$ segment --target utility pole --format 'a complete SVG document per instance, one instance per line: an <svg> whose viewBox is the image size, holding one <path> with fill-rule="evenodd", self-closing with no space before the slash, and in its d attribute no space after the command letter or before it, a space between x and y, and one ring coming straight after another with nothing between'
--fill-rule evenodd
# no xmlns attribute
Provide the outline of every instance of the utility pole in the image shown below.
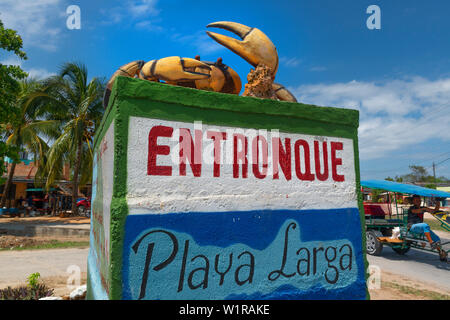
<svg viewBox="0 0 450 320"><path fill-rule="evenodd" d="M433 168L434 182L436 185L436 177L435 166L436 168L434 161L433 163Z"/></svg>

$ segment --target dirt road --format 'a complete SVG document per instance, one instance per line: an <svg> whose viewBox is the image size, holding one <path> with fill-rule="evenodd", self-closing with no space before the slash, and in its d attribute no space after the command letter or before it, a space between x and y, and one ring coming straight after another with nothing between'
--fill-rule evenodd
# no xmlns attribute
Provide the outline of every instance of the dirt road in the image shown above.
<svg viewBox="0 0 450 320"><path fill-rule="evenodd" d="M55 293L63 295L70 293L70 288L67 288L67 282L70 276L75 275L79 268L81 284L85 283L87 268L87 264L88 248L72 248L68 249L29 250L17 251L0 251L0 288L4 288L8 286L14 287L15 286L25 284L28 276L38 271L46 284L53 287L58 287Z"/></svg>
<svg viewBox="0 0 450 320"><path fill-rule="evenodd" d="M450 262L441 262L436 253L433 253L412 249L404 255L400 255L396 253L390 248L385 246L380 256L373 256L367 255L368 260L370 265L377 265L384 271L394 274L401 275L408 278L415 279L431 284L437 289L446 291L450 295ZM437 232L443 242L449 241L450 234L446 232ZM447 245L445 249L449 249Z"/></svg>

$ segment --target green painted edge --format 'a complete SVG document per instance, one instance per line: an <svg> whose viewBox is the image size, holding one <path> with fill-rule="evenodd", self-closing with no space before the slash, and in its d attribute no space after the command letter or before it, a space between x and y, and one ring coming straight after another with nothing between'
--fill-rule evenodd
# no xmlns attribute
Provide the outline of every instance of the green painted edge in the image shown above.
<svg viewBox="0 0 450 320"><path fill-rule="evenodd" d="M123 246L125 232L124 227L128 211L126 199L128 134L129 120L132 116L184 122L202 121L204 124L260 129L278 129L283 132L340 137L352 139L354 148L355 180L361 224L363 261L365 266L366 282L368 277L367 270L368 264L366 256L365 221L360 183L360 174L357 132L359 121L359 112L355 110L333 108L289 103L289 106L283 106L270 111L266 108L272 104L285 104L284 102L270 101L247 97L240 97L154 83L144 83L140 80L119 77L114 84L106 115L106 120L102 121L102 125L107 128L114 117L115 131L115 150L113 200L111 204L111 240L111 274L111 286L109 295L110 299L122 299L122 268ZM292 115L293 107L298 111L302 108L302 116ZM206 97L211 104L207 106L199 102ZM219 104L213 99L209 95L220 95ZM135 86L145 86L145 95ZM254 112L255 106L262 107L260 112ZM106 129L102 127L99 137L104 135ZM366 299L370 299L369 292L366 285ZM164 92L168 93L169 98L165 98ZM239 103L242 99L246 99L244 104ZM336 114L340 120L336 122ZM151 101L157 102L150 106ZM141 104L145 100L145 107Z"/></svg>
<svg viewBox="0 0 450 320"><path fill-rule="evenodd" d="M120 99L116 93L117 91L114 85L112 95L114 101L110 101L110 107L115 115L114 124L114 148L115 152L114 165L114 178L113 195L111 205L110 235L111 243L110 259L111 263L110 272L110 286L109 297L113 300L118 300L122 298L122 266L123 244L125 233L124 225L128 214L128 207L126 199L127 173L128 126L129 120L127 116L123 115L123 110L119 107L121 106Z"/></svg>
<svg viewBox="0 0 450 320"><path fill-rule="evenodd" d="M126 98L150 100L189 106L204 109L227 110L235 112L268 115L280 115L308 120L340 124L357 128L359 124L359 111L350 109L327 107L323 107L311 105L250 97L244 97L230 94L226 94L188 88L177 86L170 86L170 90L167 89L169 85L137 79L127 77L119 76L116 80L114 85L122 88L116 93L121 97Z"/></svg>
<svg viewBox="0 0 450 320"><path fill-rule="evenodd" d="M90 274L89 267L89 263L87 263L87 281L86 285L87 289L86 294L86 300L94 300L94 297L92 289L91 281L89 275Z"/></svg>
<svg viewBox="0 0 450 320"><path fill-rule="evenodd" d="M366 246L366 238L365 221L365 217L363 203L363 197L361 192L360 177L359 149L357 136L357 132L355 136L356 137L353 141L354 147L354 154L355 172L356 174L355 178L356 192L358 199L357 199L360 217L362 243L363 260L365 270L366 292L366 300L370 300L370 294L367 285L367 281L369 276L368 269L369 263L367 259Z"/></svg>

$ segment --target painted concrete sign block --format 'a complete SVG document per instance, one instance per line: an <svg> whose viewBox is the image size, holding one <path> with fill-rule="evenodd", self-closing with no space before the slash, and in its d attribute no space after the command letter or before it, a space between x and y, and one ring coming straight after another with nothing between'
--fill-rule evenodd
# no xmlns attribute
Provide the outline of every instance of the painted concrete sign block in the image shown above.
<svg viewBox="0 0 450 320"><path fill-rule="evenodd" d="M89 268L101 282L94 282L96 292L98 293L99 297L108 298L107 292L110 284L109 274L110 258L110 222L111 212L110 207L112 198L113 180L112 172L114 171L114 125L110 125L94 154L93 167L92 200L90 246L90 250L88 260Z"/></svg>
<svg viewBox="0 0 450 320"><path fill-rule="evenodd" d="M367 298L366 281L366 262L363 239L357 139L358 111L313 106L221 94L153 83L122 77L115 82L109 106L96 140L95 150L92 236L88 267L88 297L95 299L363 299Z"/></svg>

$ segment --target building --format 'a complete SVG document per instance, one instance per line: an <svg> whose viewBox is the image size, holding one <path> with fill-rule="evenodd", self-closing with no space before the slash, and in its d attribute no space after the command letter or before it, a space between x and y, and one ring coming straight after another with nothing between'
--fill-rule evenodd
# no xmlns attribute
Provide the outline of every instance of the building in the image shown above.
<svg viewBox="0 0 450 320"><path fill-rule="evenodd" d="M35 202L38 209L41 205L46 193L43 188L36 185L35 175L38 169L38 162L29 159L28 155L25 153L20 153L21 159L16 165L14 173L13 180L5 206L8 208L18 207L20 199L26 199L31 196L36 199ZM57 182L54 187L49 191L54 191L62 198L64 198L64 203L70 204L68 197L71 198L71 191L70 170L69 165L65 165L63 172L63 179ZM91 186L89 185L78 190L80 197L90 196L91 192ZM9 171L12 165L12 161L6 157L6 165L7 169L3 176L6 182ZM5 184L0 186L0 197L3 195ZM64 205L65 208L68 205Z"/></svg>

